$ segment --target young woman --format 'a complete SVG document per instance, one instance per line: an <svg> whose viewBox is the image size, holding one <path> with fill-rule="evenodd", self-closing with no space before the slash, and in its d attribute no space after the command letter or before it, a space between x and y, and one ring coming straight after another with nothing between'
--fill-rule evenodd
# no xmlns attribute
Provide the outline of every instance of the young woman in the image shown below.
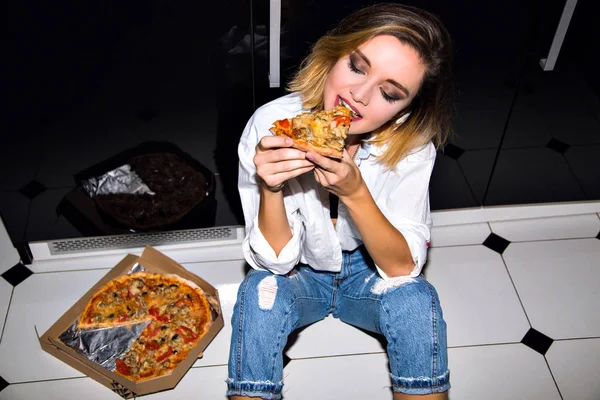
<svg viewBox="0 0 600 400"><path fill-rule="evenodd" d="M248 122L239 144L239 189L244 210L246 233L243 248L248 263L253 267L241 285L232 320L233 330L229 363L228 394L234 399L252 398L281 399L283 363L282 352L291 331L332 315L350 324L386 336L394 399L444 399L450 386L447 362L446 328L436 291L421 275L430 238L431 221L427 189L438 146L442 146L450 134L453 105L450 74L451 40L445 28L435 16L414 7L381 3L354 12L314 45L289 87L291 93L260 107ZM269 134L273 121L294 116L301 112L334 108L341 101L359 115L352 120L342 161L291 148L290 139Z"/></svg>

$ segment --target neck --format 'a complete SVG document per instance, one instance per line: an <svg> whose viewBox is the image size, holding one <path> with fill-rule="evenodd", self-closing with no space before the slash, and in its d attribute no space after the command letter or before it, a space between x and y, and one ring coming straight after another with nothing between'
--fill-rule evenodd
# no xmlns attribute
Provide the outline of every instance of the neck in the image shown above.
<svg viewBox="0 0 600 400"><path fill-rule="evenodd" d="M362 135L349 135L351 136L347 136L345 140L345 147L348 148L351 146L356 145L360 143L362 138Z"/></svg>
<svg viewBox="0 0 600 400"><path fill-rule="evenodd" d="M354 158L357 153L360 146L358 142L350 144L347 143L345 147L347 150L349 154L350 158L354 159Z"/></svg>

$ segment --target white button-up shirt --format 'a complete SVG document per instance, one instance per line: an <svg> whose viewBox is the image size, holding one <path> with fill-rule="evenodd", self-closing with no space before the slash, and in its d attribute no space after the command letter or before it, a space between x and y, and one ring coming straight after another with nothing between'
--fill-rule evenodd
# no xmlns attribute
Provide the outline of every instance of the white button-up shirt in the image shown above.
<svg viewBox="0 0 600 400"><path fill-rule="evenodd" d="M260 194L256 178L256 170L253 160L256 146L262 137L271 134L269 130L275 120L292 117L304 111L299 93L292 93L270 102L257 109L245 127L238 148L239 162L239 178L238 185L245 218L245 234L243 249L246 261L255 269L265 269L277 274L286 274L299 263L307 264L316 270L339 272L341 268L343 250L353 250L364 243L343 202L339 203L337 223L335 229L330 217L328 191L317 183L312 172L289 180L283 190L285 207L292 237L277 256L258 227L258 218ZM412 152L393 169L389 169L377 160L376 156L382 154L382 148L367 144L361 148L356 156L355 161L370 192L380 210L395 228L402 233L410 249L415 266L410 276L419 276L425 261L430 238L431 220L428 189L430 176L435 162L436 152L432 142ZM385 273L377 266L380 275L387 280Z"/></svg>

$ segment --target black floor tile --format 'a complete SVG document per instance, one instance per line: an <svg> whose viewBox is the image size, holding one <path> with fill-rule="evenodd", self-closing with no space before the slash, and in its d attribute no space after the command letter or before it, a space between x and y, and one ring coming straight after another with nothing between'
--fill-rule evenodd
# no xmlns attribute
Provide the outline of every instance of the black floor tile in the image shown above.
<svg viewBox="0 0 600 400"><path fill-rule="evenodd" d="M511 242L494 233L491 233L486 239L483 243L483 245L496 252L500 254L504 254L503 253Z"/></svg>
<svg viewBox="0 0 600 400"><path fill-rule="evenodd" d="M36 180L33 180L19 190L19 192L30 199L33 199L47 190L46 186Z"/></svg>
<svg viewBox="0 0 600 400"><path fill-rule="evenodd" d="M136 117L141 120L145 122L148 122L155 118L159 115L159 111L149 107L150 108L145 108L141 110L136 113Z"/></svg>
<svg viewBox="0 0 600 400"><path fill-rule="evenodd" d="M9 384L4 378L0 377L0 392L4 390Z"/></svg>
<svg viewBox="0 0 600 400"><path fill-rule="evenodd" d="M466 178L474 194L477 203L482 204L487 186L491 175L496 153L496 149L491 149L487 150L468 150L460 158L459 163Z"/></svg>
<svg viewBox="0 0 600 400"><path fill-rule="evenodd" d="M28 216L31 200L17 191L12 191L8 192L0 192L0 215L10 237L13 242L22 241L25 235Z"/></svg>
<svg viewBox="0 0 600 400"><path fill-rule="evenodd" d="M584 91L586 86L579 74L567 68L549 73L543 71L539 67L530 69L521 86L531 90L521 90L518 94L503 144L503 149L526 147L543 147L553 138L574 145L594 143L600 144L600 121L597 120L588 103L587 95Z"/></svg>
<svg viewBox="0 0 600 400"><path fill-rule="evenodd" d="M8 270L4 272L1 276L8 282L13 286L16 286L33 274L33 272L27 268L27 267L20 263L19 263L14 266Z"/></svg>
<svg viewBox="0 0 600 400"><path fill-rule="evenodd" d="M283 366L284 368L293 360L288 356L286 356L288 355L284 353L283 356Z"/></svg>
<svg viewBox="0 0 600 400"><path fill-rule="evenodd" d="M438 154L431 178L430 185L430 204L431 210L439 210L475 207L478 205L472 194L470 189L457 161L445 156Z"/></svg>
<svg viewBox="0 0 600 400"><path fill-rule="evenodd" d="M457 160L464 154L465 150L451 143L449 143L444 147L443 154L444 155L454 160Z"/></svg>
<svg viewBox="0 0 600 400"><path fill-rule="evenodd" d="M458 92L456 104L457 113L454 124L455 136L454 143L465 150L495 148L500 145L502 135L516 87L509 82L516 84L516 75L515 68L510 67L486 66L478 63L477 67L470 65L457 71L457 84Z"/></svg>
<svg viewBox="0 0 600 400"><path fill-rule="evenodd" d="M27 132L27 128L21 129L14 131L4 125L3 129L5 136L10 130L11 140L4 140L0 149L0 190L17 190L35 179L35 174L39 161L42 147L39 138L35 135ZM35 130L35 127L30 128Z"/></svg>
<svg viewBox="0 0 600 400"><path fill-rule="evenodd" d="M587 200L586 196L582 190L563 156L547 148L533 148L525 149L501 150L498 161L492 177L488 193L483 206L558 202Z"/></svg>
<svg viewBox="0 0 600 400"><path fill-rule="evenodd" d="M555 151L560 154L564 154L570 147L570 145L560 140L553 137L550 140L546 145L546 147Z"/></svg>
<svg viewBox="0 0 600 400"><path fill-rule="evenodd" d="M520 342L541 354L545 355L547 351L553 343L553 339L534 329L530 328L526 334Z"/></svg>
<svg viewBox="0 0 600 400"><path fill-rule="evenodd" d="M238 195L234 195L237 193L237 185L228 185L228 187L222 183L221 174L217 178L217 187L215 195L217 203L217 208L215 226L244 225L243 215L241 208L241 202Z"/></svg>
<svg viewBox="0 0 600 400"><path fill-rule="evenodd" d="M87 168L109 158L122 151L138 144L143 140L142 134L126 124L126 120L121 116L115 115L117 111L99 107L94 111L82 111L68 120L61 121L60 134L50 135L45 140L46 151L36 175L36 179L49 188L60 188L76 185L74 175Z"/></svg>
<svg viewBox="0 0 600 400"><path fill-rule="evenodd" d="M576 146L571 147L565 154L565 158L574 173L577 180L582 187L589 200L600 200L600 145L591 145L586 147Z"/></svg>
<svg viewBox="0 0 600 400"><path fill-rule="evenodd" d="M72 188L66 188L62 189L50 189L45 193L37 198L32 200L27 224L26 235L27 241L37 241L68 238L80 237L81 233L62 216L58 214L57 208L64 196L72 190Z"/></svg>

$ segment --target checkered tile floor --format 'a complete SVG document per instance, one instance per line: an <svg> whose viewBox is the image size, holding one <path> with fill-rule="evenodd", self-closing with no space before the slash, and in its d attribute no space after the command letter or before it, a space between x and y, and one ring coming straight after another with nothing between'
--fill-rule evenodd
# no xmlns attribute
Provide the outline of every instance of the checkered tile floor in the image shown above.
<svg viewBox="0 0 600 400"><path fill-rule="evenodd" d="M452 382L450 400L538 400L596 400L600 398L600 318L597 295L600 291L600 214L590 213L547 218L533 218L435 227L425 274L438 290L448 325L449 356ZM0 400L41 399L119 399L117 394L41 350L37 338L115 263L102 257L90 257L66 264L21 263L4 230L0 228L0 249L3 255L0 267ZM286 352L285 400L323 399L391 399L386 355L377 339L330 317L299 332ZM196 250L166 253L219 289L226 325L174 390L140 397L146 399L224 399L228 343L231 332L229 322L237 288L244 275L245 263L226 254L209 261Z"/></svg>

